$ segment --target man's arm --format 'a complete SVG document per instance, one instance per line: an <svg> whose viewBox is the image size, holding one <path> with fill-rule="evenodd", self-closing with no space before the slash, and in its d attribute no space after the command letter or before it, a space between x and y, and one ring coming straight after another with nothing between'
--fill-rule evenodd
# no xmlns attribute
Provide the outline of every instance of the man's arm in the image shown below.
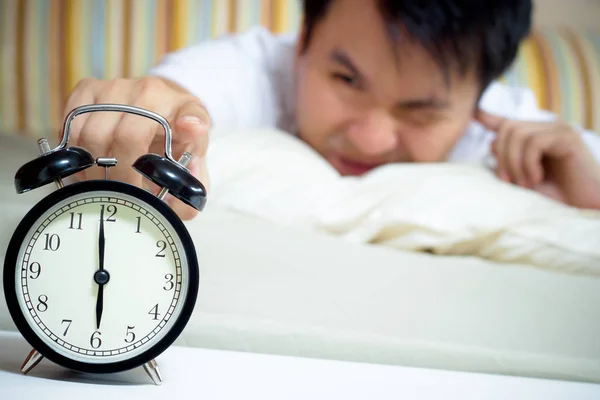
<svg viewBox="0 0 600 400"><path fill-rule="evenodd" d="M278 97L278 84L274 71L276 67L273 63L285 55L277 54L285 49L279 39L263 28L256 28L240 35L223 37L218 39L203 42L166 55L159 64L150 70L149 74L167 79L177 84L202 100L211 118L212 126L216 128L248 128L260 126L274 126L277 122L280 111L281 103Z"/></svg>

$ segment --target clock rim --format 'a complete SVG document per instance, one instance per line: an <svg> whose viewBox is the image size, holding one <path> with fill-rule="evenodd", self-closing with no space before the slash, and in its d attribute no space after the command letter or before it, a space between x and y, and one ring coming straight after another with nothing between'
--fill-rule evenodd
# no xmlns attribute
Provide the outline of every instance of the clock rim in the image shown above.
<svg viewBox="0 0 600 400"><path fill-rule="evenodd" d="M124 182L108 180L90 180L70 184L49 194L38 202L29 210L16 227L7 248L3 269L4 294L9 312L18 330L32 347L49 360L68 369L89 373L112 373L124 371L139 367L157 357L170 347L181 334L187 325L195 308L199 289L199 267L194 243L184 223L168 205L153 194L136 186ZM107 191L126 194L150 205L167 220L180 240L187 259L188 288L181 311L169 330L160 340L143 352L130 358L109 363L89 363L73 359L58 353L45 343L31 327L27 321L19 305L16 288L14 284L18 258L25 237L34 224L46 211L60 202L72 196L84 193L92 193L99 191Z"/></svg>

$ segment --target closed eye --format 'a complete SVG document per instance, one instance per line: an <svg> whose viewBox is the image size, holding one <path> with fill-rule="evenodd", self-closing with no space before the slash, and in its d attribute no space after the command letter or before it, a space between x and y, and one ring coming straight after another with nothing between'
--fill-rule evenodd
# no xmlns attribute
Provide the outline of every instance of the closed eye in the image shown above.
<svg viewBox="0 0 600 400"><path fill-rule="evenodd" d="M360 84L359 79L354 76L346 74L340 73L333 73L332 75L334 79L338 80L354 88L358 89L360 88Z"/></svg>

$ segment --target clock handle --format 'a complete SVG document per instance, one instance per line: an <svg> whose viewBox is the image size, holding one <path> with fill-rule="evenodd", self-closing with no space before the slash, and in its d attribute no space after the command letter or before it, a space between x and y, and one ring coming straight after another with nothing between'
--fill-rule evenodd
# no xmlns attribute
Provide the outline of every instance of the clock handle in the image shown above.
<svg viewBox="0 0 600 400"><path fill-rule="evenodd" d="M59 145L52 151L56 151L67 147L70 136L71 125L74 118L82 114L101 111L104 112L122 112L129 113L149 118L159 123L165 132L165 147L164 151L166 159L176 163L172 156L172 130L168 122L165 118L158 114L149 110L138 107L120 104L100 103L80 106L75 108L69 112L63 124L63 132L62 139Z"/></svg>

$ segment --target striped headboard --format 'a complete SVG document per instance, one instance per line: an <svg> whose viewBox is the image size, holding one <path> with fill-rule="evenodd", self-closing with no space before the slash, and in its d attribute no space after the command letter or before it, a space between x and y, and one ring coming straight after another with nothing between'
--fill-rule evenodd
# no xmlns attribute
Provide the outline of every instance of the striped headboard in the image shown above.
<svg viewBox="0 0 600 400"><path fill-rule="evenodd" d="M301 19L300 0L0 0L0 134L38 137L60 128L62 121L62 106L75 83L85 77L107 78L141 76L167 52L230 32L241 32L256 24L261 24L278 33L297 31ZM534 90L540 105L585 128L600 132L600 32L556 29L537 30L524 44L513 67L501 80L511 84L529 86Z"/></svg>

